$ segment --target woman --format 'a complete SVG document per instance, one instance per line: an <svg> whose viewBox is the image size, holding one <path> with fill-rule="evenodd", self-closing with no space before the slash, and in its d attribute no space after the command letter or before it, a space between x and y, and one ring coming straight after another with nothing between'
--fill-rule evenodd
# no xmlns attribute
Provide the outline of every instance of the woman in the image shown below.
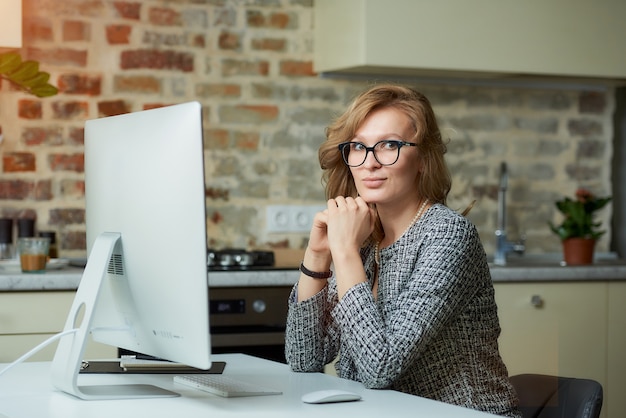
<svg viewBox="0 0 626 418"><path fill-rule="evenodd" d="M327 209L315 216L301 268L301 274L290 299L286 336L286 359L294 371L319 371L339 355L336 365L338 376L362 382L367 388L387 388L501 415L520 417L515 393L509 382L506 368L499 355L497 341L500 331L492 283L484 251L475 228L468 220L445 206L451 180L444 158L446 147L441 137L434 113L427 98L412 89L394 85L378 85L362 93L327 130L327 139L318 152L328 199Z"/></svg>

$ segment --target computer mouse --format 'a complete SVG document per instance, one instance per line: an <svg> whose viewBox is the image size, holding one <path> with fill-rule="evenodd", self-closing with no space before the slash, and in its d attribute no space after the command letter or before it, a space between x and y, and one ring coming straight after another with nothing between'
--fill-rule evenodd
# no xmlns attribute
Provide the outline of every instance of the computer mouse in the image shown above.
<svg viewBox="0 0 626 418"><path fill-rule="evenodd" d="M343 390L335 389L329 389L325 390L320 390L304 394L301 398L303 402L313 404L333 403L340 402L356 401L361 399L361 396L355 393Z"/></svg>

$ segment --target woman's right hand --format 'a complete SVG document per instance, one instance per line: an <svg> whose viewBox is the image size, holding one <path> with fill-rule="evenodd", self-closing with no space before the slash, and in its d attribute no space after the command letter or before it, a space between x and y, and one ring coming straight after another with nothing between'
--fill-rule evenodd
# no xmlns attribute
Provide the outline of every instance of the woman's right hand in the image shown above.
<svg viewBox="0 0 626 418"><path fill-rule="evenodd" d="M330 270L331 260L331 255L328 243L327 229L328 213L327 209L316 214L313 220L307 248L302 262L307 269L317 272L326 272ZM326 284L327 280L314 279L301 273L298 285L298 300L301 301L308 299L320 291Z"/></svg>
<svg viewBox="0 0 626 418"><path fill-rule="evenodd" d="M322 254L326 253L330 257L330 251L328 243L327 225L328 221L328 209L323 210L323 211L316 213L313 220L308 243L308 247L312 252Z"/></svg>

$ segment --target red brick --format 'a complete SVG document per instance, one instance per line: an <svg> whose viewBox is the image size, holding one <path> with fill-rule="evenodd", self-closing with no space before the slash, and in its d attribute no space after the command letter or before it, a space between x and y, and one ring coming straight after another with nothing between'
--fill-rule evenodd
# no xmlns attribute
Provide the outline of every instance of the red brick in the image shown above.
<svg viewBox="0 0 626 418"><path fill-rule="evenodd" d="M56 127L47 128L43 127L31 127L23 129L22 133L22 140L26 146L35 146L43 144L55 145L59 145L63 143L63 135L62 128Z"/></svg>
<svg viewBox="0 0 626 418"><path fill-rule="evenodd" d="M33 196L35 200L40 201L52 200L53 196L52 191L52 184L51 180L41 180L36 182L34 190L34 196Z"/></svg>
<svg viewBox="0 0 626 418"><path fill-rule="evenodd" d="M205 98L212 97L224 97L237 98L241 96L241 86L237 84L197 84L195 90L195 94L199 97Z"/></svg>
<svg viewBox="0 0 626 418"><path fill-rule="evenodd" d="M280 74L287 76L315 76L316 74L313 69L313 65L312 61L280 61Z"/></svg>
<svg viewBox="0 0 626 418"><path fill-rule="evenodd" d="M66 179L61 182L61 196L65 198L75 198L82 199L85 194L85 185L84 181L80 180L72 180Z"/></svg>
<svg viewBox="0 0 626 418"><path fill-rule="evenodd" d="M120 67L123 69L130 69L147 68L151 69L180 70L184 72L192 72L194 68L194 57L191 53L171 51L151 50L132 50L122 52L121 57L121 62Z"/></svg>
<svg viewBox="0 0 626 418"><path fill-rule="evenodd" d="M215 27L226 26L232 27L236 26L237 22L237 15L236 11L231 8L214 8L214 19L213 24Z"/></svg>
<svg viewBox="0 0 626 418"><path fill-rule="evenodd" d="M247 23L249 27L263 28L285 29L291 24L291 19L289 15L285 13L270 13L269 15L265 15L261 12L257 11L248 11L246 17Z"/></svg>
<svg viewBox="0 0 626 418"><path fill-rule="evenodd" d="M58 77L57 87L58 87L60 91L66 94L79 94L93 96L97 96L101 94L102 76L93 76L78 74L65 74Z"/></svg>
<svg viewBox="0 0 626 418"><path fill-rule="evenodd" d="M109 15L109 11L105 1L99 0L81 0L79 1L66 2L56 1L46 1L49 11L55 16L68 15L71 13L72 15L89 17L103 19ZM42 2L40 1L36 1L35 4ZM57 9L50 9L51 6Z"/></svg>
<svg viewBox="0 0 626 418"><path fill-rule="evenodd" d="M272 13L269 18L268 26L272 28L276 28L283 29L287 27L288 26L290 22L290 18L288 14L284 13Z"/></svg>
<svg viewBox="0 0 626 418"><path fill-rule="evenodd" d="M211 222L215 224L218 224L222 222L224 218L223 217L218 211L214 211L210 219Z"/></svg>
<svg viewBox="0 0 626 418"><path fill-rule="evenodd" d="M262 123L273 122L278 119L279 112L277 106L269 105L239 105L235 106L221 106L219 111L220 115L220 120L227 123Z"/></svg>
<svg viewBox="0 0 626 418"><path fill-rule="evenodd" d="M181 21L180 14L172 9L166 8L158 8L154 7L149 10L149 14L148 18L149 22L156 25L165 26L181 26Z"/></svg>
<svg viewBox="0 0 626 418"><path fill-rule="evenodd" d="M50 154L48 157L48 162L50 167L52 171L72 171L81 173L84 172L84 154L80 153L76 153L74 154Z"/></svg>
<svg viewBox="0 0 626 418"><path fill-rule="evenodd" d="M129 25L106 25L106 34L107 42L112 45L121 44L130 44L130 35L132 31L132 27Z"/></svg>
<svg viewBox="0 0 626 418"><path fill-rule="evenodd" d="M281 52L285 51L287 43L286 39L270 38L258 38L256 39L252 39L251 44L252 49L257 50L264 50Z"/></svg>
<svg viewBox="0 0 626 418"><path fill-rule="evenodd" d="M63 102L57 101L52 104L53 116L55 119L70 120L83 120L87 118L89 114L89 104L86 102L75 101Z"/></svg>
<svg viewBox="0 0 626 418"><path fill-rule="evenodd" d="M51 180L46 180L36 181L12 180L6 181L0 180L0 199L7 200L37 200L39 201L52 199L51 186Z"/></svg>
<svg viewBox="0 0 626 418"><path fill-rule="evenodd" d="M46 139L48 135L48 131L43 128L34 127L32 128L27 128L22 132L22 136L24 143L28 146L39 145L45 143Z"/></svg>
<svg viewBox="0 0 626 418"><path fill-rule="evenodd" d="M228 189L222 188L208 187L205 191L205 196L210 199L215 200L221 199L228 202L230 193ZM223 218L220 213L216 211L210 218L216 223Z"/></svg>
<svg viewBox="0 0 626 418"><path fill-rule="evenodd" d="M49 225L55 225L64 226L68 225L85 224L85 209L69 208L62 208L60 209L53 209L49 211Z"/></svg>
<svg viewBox="0 0 626 418"><path fill-rule="evenodd" d="M85 128L82 127L78 128L70 128L69 133L69 144L72 145L84 145L84 129Z"/></svg>
<svg viewBox="0 0 626 418"><path fill-rule="evenodd" d="M256 115L260 121L273 121L277 119L279 113L277 106L269 105L242 105L237 107L244 111Z"/></svg>
<svg viewBox="0 0 626 418"><path fill-rule="evenodd" d="M259 132L250 132L246 133L242 132L236 132L235 135L235 148L243 150L254 151L258 150L260 139Z"/></svg>
<svg viewBox="0 0 626 418"><path fill-rule="evenodd" d="M605 92L593 91L582 91L579 96L578 101L578 108L581 114L596 114L600 115L606 111L607 103L607 98Z"/></svg>
<svg viewBox="0 0 626 418"><path fill-rule="evenodd" d="M86 233L83 231L67 231L60 234L59 239L58 245L61 250L86 250Z"/></svg>
<svg viewBox="0 0 626 418"><path fill-rule="evenodd" d="M49 41L53 41L53 32L52 23L46 19L38 18L30 18L24 17L23 22L22 32L24 40L33 41L40 40Z"/></svg>
<svg viewBox="0 0 626 418"><path fill-rule="evenodd" d="M65 21L63 24L63 41L90 41L90 36L91 27L88 23L81 21Z"/></svg>
<svg viewBox="0 0 626 418"><path fill-rule="evenodd" d="M196 34L194 35L190 35L190 43L189 41L190 46L196 47L200 47L202 48L206 46L206 39L204 34Z"/></svg>
<svg viewBox="0 0 626 418"><path fill-rule="evenodd" d="M41 119L43 114L42 107L42 103L39 101L24 99L18 101L18 117L25 119Z"/></svg>
<svg viewBox="0 0 626 418"><path fill-rule="evenodd" d="M40 48L26 48L26 57L22 59L30 59L39 61L41 63L60 66L67 66L65 65L80 67L85 67L87 63L87 51L81 50L75 50L67 48L39 49Z"/></svg>
<svg viewBox="0 0 626 418"><path fill-rule="evenodd" d="M226 31L222 31L219 36L218 41L218 47L223 50L241 50L241 36L235 33Z"/></svg>
<svg viewBox="0 0 626 418"><path fill-rule="evenodd" d="M104 18L109 14L108 7L103 0L82 0L70 3L73 7L73 12L80 16L84 16ZM57 16L62 15L67 12L64 10L57 13ZM66 3L64 2L53 2L56 3Z"/></svg>
<svg viewBox="0 0 626 418"><path fill-rule="evenodd" d="M37 219L37 212L35 209L27 208L20 208L20 209L13 207L5 208L0 212L3 217L6 217L16 219L24 218L29 219Z"/></svg>
<svg viewBox="0 0 626 418"><path fill-rule="evenodd" d="M114 100L112 101L103 101L98 103L98 113L99 117L111 116L128 113L131 111L130 107L127 103L122 100Z"/></svg>
<svg viewBox="0 0 626 418"><path fill-rule="evenodd" d="M36 158L34 154L25 152L9 152L4 154L3 155L3 172L7 173L12 172L36 172Z"/></svg>
<svg viewBox="0 0 626 418"><path fill-rule="evenodd" d="M143 110L147 110L152 109L159 108L172 105L171 103L145 103L142 108Z"/></svg>
<svg viewBox="0 0 626 418"><path fill-rule="evenodd" d="M224 129L209 129L205 131L204 140L204 147L208 149L228 149L230 144L230 135L228 130Z"/></svg>
<svg viewBox="0 0 626 418"><path fill-rule="evenodd" d="M161 93L161 82L158 78L150 76L114 76L114 93L142 93L157 94Z"/></svg>
<svg viewBox="0 0 626 418"><path fill-rule="evenodd" d="M140 20L141 2L132 2L114 1L113 5L117 11L119 16L124 18L136 20Z"/></svg>
<svg viewBox="0 0 626 418"><path fill-rule="evenodd" d="M252 61L229 59L222 60L222 76L245 75L258 75L267 76L269 73L269 62L264 60L258 61Z"/></svg>
<svg viewBox="0 0 626 418"><path fill-rule="evenodd" d="M30 181L18 180L0 180L0 199L7 200L24 200L32 196L32 192L35 188L34 182Z"/></svg>

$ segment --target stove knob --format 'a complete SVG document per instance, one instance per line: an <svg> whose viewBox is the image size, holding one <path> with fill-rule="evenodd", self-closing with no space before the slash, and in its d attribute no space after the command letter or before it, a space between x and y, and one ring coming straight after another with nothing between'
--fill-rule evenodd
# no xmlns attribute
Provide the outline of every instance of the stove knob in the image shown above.
<svg viewBox="0 0 626 418"><path fill-rule="evenodd" d="M207 253L207 265L210 266L215 266L216 264L216 259L217 257L215 251L209 250Z"/></svg>
<svg viewBox="0 0 626 418"><path fill-rule="evenodd" d="M219 264L225 267L234 265L233 264L233 259L232 255L228 254L220 254Z"/></svg>
<svg viewBox="0 0 626 418"><path fill-rule="evenodd" d="M265 301L258 299L254 301L252 305L253 310L257 313L261 313L265 312L266 308L266 305Z"/></svg>
<svg viewBox="0 0 626 418"><path fill-rule="evenodd" d="M240 253L242 254L238 254L234 255L234 260L237 265L242 266L250 266L253 264L253 260L251 255L247 253Z"/></svg>

